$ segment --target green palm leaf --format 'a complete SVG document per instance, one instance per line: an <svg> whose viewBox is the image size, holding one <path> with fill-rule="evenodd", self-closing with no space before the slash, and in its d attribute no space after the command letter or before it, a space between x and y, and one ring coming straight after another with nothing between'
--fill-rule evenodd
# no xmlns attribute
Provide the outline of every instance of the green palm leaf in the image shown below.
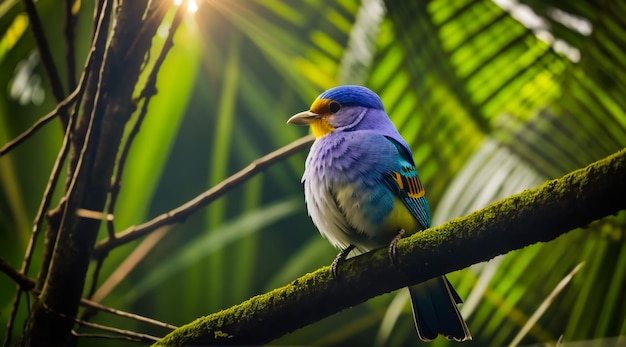
<svg viewBox="0 0 626 347"><path fill-rule="evenodd" d="M375 0L246 1L200 2L200 12L187 18L185 31L179 30L173 51L159 77L159 94L152 100L147 120L133 148L115 214L116 228L121 229L172 209L265 154L304 135L306 130L284 124L290 115L306 109L320 91L338 84L365 84L380 94L391 118L410 145L438 225L498 199L575 169L626 146L626 39L623 2L441 0L408 2ZM303 152L268 169L171 230L103 302L179 325L287 282L332 261L335 251L315 230L302 203L289 198L303 193L299 183L305 156ZM582 260L585 264L522 340L522 345L554 341L594 340L626 334L624 291L626 260L623 237L626 214L622 213L566 235L553 242L530 247L448 276L466 302L462 308L475 340L468 345L507 345L556 285ZM61 139L58 125L50 125L0 161L0 253L14 264L19 264L47 177ZM276 343L340 345L355 344L414 345L417 338L402 293L377 298L279 339ZM17 0L0 4L0 67L9 73L34 50L33 39L20 21L25 13ZM5 144L53 107L46 83L41 83L48 96L42 105L21 105L7 93L0 95L0 144ZM52 42L63 42L61 8L48 1L37 5ZM92 16L90 4L81 4L79 17L78 58L86 54ZM131 246L112 251L103 266L100 283L131 253ZM14 285L0 275L2 313L10 311ZM52 52L64 75L62 43ZM8 91L13 73L0 76L0 84ZM97 316L96 321L109 325L108 317ZM450 345L441 338L432 345ZM6 315L0 315L0 324L5 325Z"/></svg>

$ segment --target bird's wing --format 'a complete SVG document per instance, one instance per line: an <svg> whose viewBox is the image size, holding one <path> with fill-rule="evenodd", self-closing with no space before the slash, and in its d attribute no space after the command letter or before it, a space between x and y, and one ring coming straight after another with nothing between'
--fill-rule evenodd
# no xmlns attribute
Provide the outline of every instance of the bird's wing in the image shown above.
<svg viewBox="0 0 626 347"><path fill-rule="evenodd" d="M428 203L425 197L425 192L418 175L411 153L405 145L390 137L384 136L398 149L398 170L392 171L385 178L385 182L390 188L401 200L411 213L418 221L424 229L430 228L430 212Z"/></svg>

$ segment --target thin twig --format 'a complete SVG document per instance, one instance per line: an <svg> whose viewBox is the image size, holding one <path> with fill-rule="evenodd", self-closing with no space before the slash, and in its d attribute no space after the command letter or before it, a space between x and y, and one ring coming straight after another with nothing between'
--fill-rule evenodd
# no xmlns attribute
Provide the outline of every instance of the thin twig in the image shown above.
<svg viewBox="0 0 626 347"><path fill-rule="evenodd" d="M29 278L23 276L20 272L15 269L4 259L0 257L0 271L8 275L13 281L17 283L17 287L16 296L14 299L13 306L7 325L5 337L3 341L3 346L8 347L11 341L13 325L16 317L19 306L19 303L21 299L21 294L23 290L29 290L35 287L35 282Z"/></svg>
<svg viewBox="0 0 626 347"><path fill-rule="evenodd" d="M64 30L66 49L66 63L68 83L68 89L73 90L76 86L76 66L75 51L76 49L75 44L76 32L77 16L73 13L73 8L76 1L74 0L65 0L64 4L65 16L65 26Z"/></svg>
<svg viewBox="0 0 626 347"><path fill-rule="evenodd" d="M109 307L83 297L80 301L80 305L100 311L146 323L156 326L172 330L178 328L176 326L150 318L116 309ZM35 294L39 294L38 290L34 290L35 286L35 281L32 279L24 275L10 265L4 258L0 257L0 272L4 273L8 276L21 287L23 291L31 291Z"/></svg>
<svg viewBox="0 0 626 347"><path fill-rule="evenodd" d="M133 342L144 342L143 340L126 336L116 335L97 334L85 333L79 333L72 329L71 332L72 335L79 338L99 338L104 339L119 340L123 340Z"/></svg>
<svg viewBox="0 0 626 347"><path fill-rule="evenodd" d="M148 342L155 342L159 340L159 338L151 335L116 328L90 322L84 321L75 318L73 319L77 324L96 329L114 333L131 338L135 338L141 341ZM64 316L63 314L59 313L59 315Z"/></svg>
<svg viewBox="0 0 626 347"><path fill-rule="evenodd" d="M245 182L249 179L269 166L286 157L309 146L314 140L313 136L309 135L293 142L260 158L255 160L245 168L227 178L218 184L184 204L149 221L137 226L133 226L117 234L115 239L107 240L96 245L92 254L93 259L97 259L101 254L106 253L119 246L125 244L150 233L162 226L182 221L199 209L207 205L227 192Z"/></svg>
<svg viewBox="0 0 626 347"><path fill-rule="evenodd" d="M69 147L69 139L73 122L71 118L67 124L67 128L62 145L52 170L52 172L44 192L41 204L35 219L25 254L22 263L20 274L27 275L36 241L39 233L39 227L47 209L49 207L57 181L60 176L62 164L65 160ZM13 302L12 310L7 323L5 339L3 345L7 347L11 339L13 327L19 307L22 291L25 289L20 285L18 285L17 292ZM60 107L66 107L76 97L79 89L76 89L64 102L67 100L67 103L63 105L59 104L56 109ZM34 130L28 133L33 134Z"/></svg>
<svg viewBox="0 0 626 347"><path fill-rule="evenodd" d="M99 276L105 257L100 257L102 258L96 259L96 264L92 277L92 281L87 297L89 298L93 297L97 287L97 284Z"/></svg>
<svg viewBox="0 0 626 347"><path fill-rule="evenodd" d="M4 258L0 257L0 272L2 272L9 276L13 281L17 283L19 287L23 290L30 290L34 288L35 282L31 279L25 276L16 269L11 266Z"/></svg>
<svg viewBox="0 0 626 347"><path fill-rule="evenodd" d="M94 3L93 23L98 23L101 17L102 11L105 10L105 6L107 2L106 0L98 0L93 2ZM92 41L93 41L99 30L99 29L98 25L94 25L92 28L91 37Z"/></svg>
<svg viewBox="0 0 626 347"><path fill-rule="evenodd" d="M95 96L97 94L101 77L100 72L102 67L107 46L108 31L111 19L112 6L112 1L104 0L99 0L94 9L94 27L92 35L92 46L89 55L88 63L83 70L83 75L87 75L86 86L78 101L78 105L83 105L82 110L82 115L72 131L73 135L72 144L75 149L72 153L68 167L68 178L65 189L67 191L75 170L80 150L82 146L90 119L93 108ZM86 100L83 104L83 95L86 95Z"/></svg>
<svg viewBox="0 0 626 347"><path fill-rule="evenodd" d="M44 216L50 205L57 182L62 170L62 165L68 153L71 132L70 130L73 125L73 119L70 119L63 141L44 192L43 196L37 215L33 223L33 227L22 264L21 273L27 274L29 268L33 250L35 246L36 241L39 231L39 227Z"/></svg>
<svg viewBox="0 0 626 347"><path fill-rule="evenodd" d="M121 335L139 339L143 341L152 342L157 341L158 338L147 334L139 333L127 330L106 326L81 320L74 317L70 317L60 312L56 312L49 307L43 302L40 303L47 311L57 315L65 319L69 319L80 325L104 331L111 332Z"/></svg>
<svg viewBox="0 0 626 347"><path fill-rule="evenodd" d="M50 83L52 93L56 101L60 103L65 97L65 92L57 69L52 56L45 33L33 0L23 0L24 4L34 36L36 42L42 59L42 62ZM65 128L69 120L67 114L61 114L62 123Z"/></svg>
<svg viewBox="0 0 626 347"><path fill-rule="evenodd" d="M35 285L35 281L25 276L14 268L4 259L0 257L0 271L8 275L11 279L17 283L17 291L12 306L12 310L7 323L6 332L3 342L3 347L8 347L11 341L13 327L19 306L22 292L33 289Z"/></svg>
<svg viewBox="0 0 626 347"><path fill-rule="evenodd" d="M43 117L41 117L38 121L25 131L9 142L3 146L0 150L0 156L4 155L33 135L45 125L56 117L61 114L66 113L70 106L72 106L78 94L78 89L71 94L60 102L55 108Z"/></svg>
<svg viewBox="0 0 626 347"><path fill-rule="evenodd" d="M108 214L114 215L115 207L121 186L121 182L127 159L131 146L139 132L148 110L149 99L157 93L156 85L158 73L169 51L174 45L173 39L176 31L181 23L184 16L186 5L184 1L178 8L175 14L166 39L160 53L155 62L143 89L140 94L139 99L143 99L142 107L135 123L129 134L127 139L121 152L115 177L111 185L110 200L108 207ZM107 222L108 238L115 239L115 233L114 220L112 219Z"/></svg>
<svg viewBox="0 0 626 347"><path fill-rule="evenodd" d="M87 299L81 299L81 305L101 311L116 315L122 317L129 318L138 321L150 324L156 326L161 327L172 330L177 328L176 326L150 318L135 314L115 309L108 307Z"/></svg>
<svg viewBox="0 0 626 347"><path fill-rule="evenodd" d="M8 320L6 328L6 332L5 337L3 343L3 347L8 347L10 343L12 337L12 333L13 327L17 314L19 307L19 305L21 298L22 291L18 289L12 305L11 313Z"/></svg>

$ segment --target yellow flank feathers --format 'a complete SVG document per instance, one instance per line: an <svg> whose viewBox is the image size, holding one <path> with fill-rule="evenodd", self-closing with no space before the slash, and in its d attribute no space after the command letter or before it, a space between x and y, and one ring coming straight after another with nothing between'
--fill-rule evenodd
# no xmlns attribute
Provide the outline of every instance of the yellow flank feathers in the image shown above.
<svg viewBox="0 0 626 347"><path fill-rule="evenodd" d="M386 230L389 230L390 232L397 233L399 229L404 229L408 235L410 235L422 229L422 228L418 221L411 213L404 204L399 198L395 197L393 206L392 210L386 218L384 219L383 224Z"/></svg>
<svg viewBox="0 0 626 347"><path fill-rule="evenodd" d="M334 130L334 128L327 122L325 118L322 118L311 123L310 126L314 135L316 139L325 136Z"/></svg>

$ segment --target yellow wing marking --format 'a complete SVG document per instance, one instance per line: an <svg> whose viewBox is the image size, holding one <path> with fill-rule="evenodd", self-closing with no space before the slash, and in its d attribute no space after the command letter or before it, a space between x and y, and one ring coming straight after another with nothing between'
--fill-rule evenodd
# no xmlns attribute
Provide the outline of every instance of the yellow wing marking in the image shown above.
<svg viewBox="0 0 626 347"><path fill-rule="evenodd" d="M405 192L409 198L419 198L425 196L425 191L418 176L408 177L404 176L397 172L392 172L392 177L398 186L399 190Z"/></svg>

